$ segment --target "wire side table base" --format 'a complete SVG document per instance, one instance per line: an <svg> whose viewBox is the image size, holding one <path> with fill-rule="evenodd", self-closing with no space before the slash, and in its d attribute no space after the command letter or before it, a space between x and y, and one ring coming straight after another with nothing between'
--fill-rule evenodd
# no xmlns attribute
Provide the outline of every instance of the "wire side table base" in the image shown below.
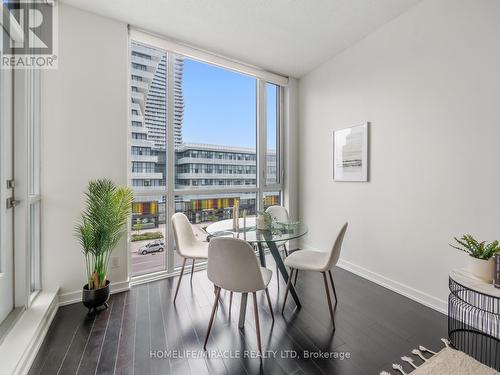
<svg viewBox="0 0 500 375"><path fill-rule="evenodd" d="M451 344L454 348L464 352L482 363L499 371L500 371L500 299L491 295L485 294L462 284L458 282L450 274L449 281L449 286L450 292L448 300L448 333Z"/></svg>

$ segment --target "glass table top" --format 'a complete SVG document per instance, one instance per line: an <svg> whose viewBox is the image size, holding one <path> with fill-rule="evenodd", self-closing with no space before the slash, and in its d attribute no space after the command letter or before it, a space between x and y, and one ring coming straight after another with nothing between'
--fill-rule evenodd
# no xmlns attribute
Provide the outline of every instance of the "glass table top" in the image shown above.
<svg viewBox="0 0 500 375"><path fill-rule="evenodd" d="M308 230L307 226L303 223L290 221L286 222L279 222L273 221L272 225L270 230L258 230L256 227L256 217L247 217L245 221L242 217L239 220L239 229L234 231L232 219L224 220L211 224L205 229L209 235L216 237L225 236L243 239L251 243L268 242L277 242L286 241L298 238L307 234Z"/></svg>

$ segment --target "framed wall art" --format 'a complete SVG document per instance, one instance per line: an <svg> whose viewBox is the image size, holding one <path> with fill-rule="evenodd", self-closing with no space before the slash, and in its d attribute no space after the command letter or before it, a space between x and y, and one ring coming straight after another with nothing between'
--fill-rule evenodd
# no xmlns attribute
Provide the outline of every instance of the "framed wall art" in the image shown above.
<svg viewBox="0 0 500 375"><path fill-rule="evenodd" d="M333 163L334 169L333 173L334 181L347 181L364 182L368 181L368 161L369 156L368 149L368 140L369 122L359 125L335 131L333 136L334 138L333 143L334 147L333 158Z"/></svg>

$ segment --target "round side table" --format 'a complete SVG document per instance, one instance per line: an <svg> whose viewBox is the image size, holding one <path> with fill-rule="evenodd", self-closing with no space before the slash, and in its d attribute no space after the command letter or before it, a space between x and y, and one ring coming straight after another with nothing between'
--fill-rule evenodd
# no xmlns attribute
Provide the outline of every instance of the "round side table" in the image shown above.
<svg viewBox="0 0 500 375"><path fill-rule="evenodd" d="M473 275L465 270L452 270L449 275L449 286L450 292L448 300L448 331L449 339L453 347L473 357L482 363L500 371L500 290Z"/></svg>

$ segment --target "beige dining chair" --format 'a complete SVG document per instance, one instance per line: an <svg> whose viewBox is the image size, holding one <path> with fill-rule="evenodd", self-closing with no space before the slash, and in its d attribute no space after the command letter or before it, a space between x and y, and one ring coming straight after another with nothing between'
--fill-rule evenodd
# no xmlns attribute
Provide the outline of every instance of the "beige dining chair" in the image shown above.
<svg viewBox="0 0 500 375"><path fill-rule="evenodd" d="M179 255L184 258L183 261L181 271L177 285L174 298L174 303L175 303L184 271L187 259L192 259L191 281L193 276L195 263L195 259L208 259L208 242L201 241L197 239L193 232L191 224L185 214L179 212L174 214L172 218L173 231L176 245L176 249Z"/></svg>
<svg viewBox="0 0 500 375"><path fill-rule="evenodd" d="M289 219L289 215L287 210L285 207L277 205L273 205L268 207L265 212L270 214L272 218L276 221L281 222L287 222ZM286 242L279 246L281 247L282 245L285 255L288 256L288 251L286 246Z"/></svg>
<svg viewBox="0 0 500 375"><path fill-rule="evenodd" d="M326 291L327 299L334 330L335 328L335 324L333 311L326 273L328 273L335 298L335 305L338 301L331 271L338 261L340 254L344 237L348 226L347 221L343 226L338 234L334 244L330 251L300 250L291 253L285 260L285 265L291 268L291 271L286 288L282 310L283 314L289 290L292 281L292 277L294 272L296 278L298 270L317 272L321 272L323 276L325 289Z"/></svg>
<svg viewBox="0 0 500 375"><path fill-rule="evenodd" d="M267 299L273 322L274 318L270 297L267 287L272 277L272 271L259 265L252 246L244 240L234 238L222 237L211 238L208 250L208 261L207 272L209 280L215 285L215 297L204 344L205 350L213 323L217 307L221 289L227 290L231 292L242 293L252 293L253 298L255 322L258 346L259 353L262 353L258 308L256 292L261 290L265 290Z"/></svg>

